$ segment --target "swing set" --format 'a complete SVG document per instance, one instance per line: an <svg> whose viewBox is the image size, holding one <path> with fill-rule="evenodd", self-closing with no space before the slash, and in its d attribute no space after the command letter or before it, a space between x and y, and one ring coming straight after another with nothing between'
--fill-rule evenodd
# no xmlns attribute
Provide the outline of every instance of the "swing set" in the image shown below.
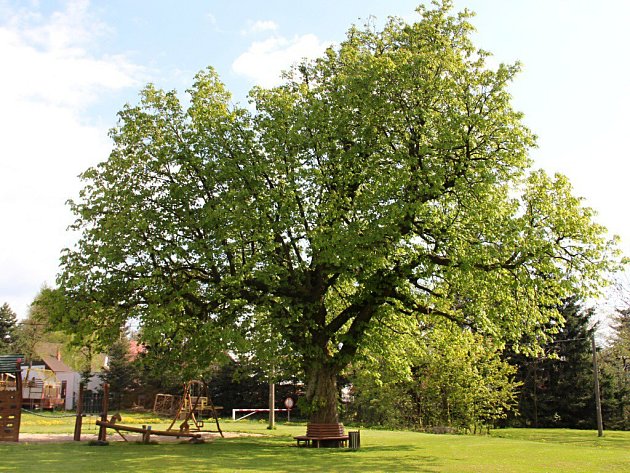
<svg viewBox="0 0 630 473"><path fill-rule="evenodd" d="M183 418L183 422L179 426L179 432L185 432L194 431L203 432L204 422L200 417L206 412L213 416L218 432L222 437L224 436L220 427L217 411L222 409L222 407L214 406L208 392L208 387L205 382L198 380L191 380L184 384L184 392L175 415L167 431L173 431L177 421ZM209 429L204 432L211 432Z"/></svg>

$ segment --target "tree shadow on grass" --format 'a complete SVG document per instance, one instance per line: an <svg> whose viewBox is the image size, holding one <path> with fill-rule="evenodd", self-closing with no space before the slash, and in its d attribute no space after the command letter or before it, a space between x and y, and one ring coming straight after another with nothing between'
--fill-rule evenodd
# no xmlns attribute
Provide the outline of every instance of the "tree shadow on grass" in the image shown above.
<svg viewBox="0 0 630 473"><path fill-rule="evenodd" d="M152 472L210 471L215 472L227 471L296 472L306 471L315 472L356 472L403 471L436 472L439 466L437 457L424 454L423 448L413 445L389 446L367 446L355 451L343 448L296 448L285 437L258 439L228 439L200 445L176 444L145 445L116 443L106 447L89 447L86 443L13 445L0 447L0 470L5 471L88 472L92 471L105 472L135 471Z"/></svg>

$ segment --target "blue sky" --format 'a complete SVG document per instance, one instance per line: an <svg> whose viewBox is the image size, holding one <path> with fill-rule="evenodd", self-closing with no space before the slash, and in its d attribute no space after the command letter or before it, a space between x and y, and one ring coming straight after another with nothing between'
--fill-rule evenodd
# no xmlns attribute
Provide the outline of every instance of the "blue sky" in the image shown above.
<svg viewBox="0 0 630 473"><path fill-rule="evenodd" d="M144 0L58 1L0 0L0 102L2 109L0 116L0 304L7 301L20 317L26 315L29 304L45 282L53 286L61 248L71 245L74 237L65 230L72 218L64 201L75 196L81 187L76 175L107 157L109 149L107 130L116 123L116 113L126 102L135 103L139 89L149 81L163 88L185 91L197 71L209 65L215 67L238 102L245 103L248 89L257 84L267 86L278 84L279 71L302 57L317 57L327 45L341 42L348 27L374 16L378 25L390 14L413 21L418 1L347 0L308 2L284 1L176 1ZM478 30L474 38L478 46L494 53L495 63L521 61L524 69L511 88L515 107L525 113L525 121L539 137L539 147L532 152L536 166L569 175L579 196L599 212L598 220L623 239L622 248L630 255L630 221L627 216L630 158L626 138L629 134L630 84L630 0L455 0L455 9L469 8L478 14L472 21Z"/></svg>

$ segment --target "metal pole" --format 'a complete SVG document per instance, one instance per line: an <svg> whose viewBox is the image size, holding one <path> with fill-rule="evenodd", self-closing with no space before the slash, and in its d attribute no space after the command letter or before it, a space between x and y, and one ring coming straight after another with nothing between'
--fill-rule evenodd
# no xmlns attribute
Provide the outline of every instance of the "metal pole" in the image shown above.
<svg viewBox="0 0 630 473"><path fill-rule="evenodd" d="M596 406L596 410L598 433L598 437L603 437L603 426L601 406L601 401L599 384L598 373L598 368L596 351L595 337L593 333L592 340L592 355L593 359L594 381L594 389Z"/></svg>

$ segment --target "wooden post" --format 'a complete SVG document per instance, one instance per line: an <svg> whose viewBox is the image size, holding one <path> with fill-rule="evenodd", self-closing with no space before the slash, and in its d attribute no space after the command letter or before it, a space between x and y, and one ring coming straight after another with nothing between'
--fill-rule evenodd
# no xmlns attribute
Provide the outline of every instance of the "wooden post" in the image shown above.
<svg viewBox="0 0 630 473"><path fill-rule="evenodd" d="M594 388L596 408L596 412L598 432L598 437L603 437L603 424L601 406L601 402L599 382L598 375L598 368L596 352L595 336L593 333L592 340L592 355L593 359L594 381Z"/></svg>
<svg viewBox="0 0 630 473"><path fill-rule="evenodd" d="M275 385L272 378L270 376L269 383L269 422L268 429L275 429Z"/></svg>
<svg viewBox="0 0 630 473"><path fill-rule="evenodd" d="M21 371L21 361L22 361L19 357L16 363L16 388L15 399L17 408L15 414L15 422L14 426L15 430L15 441L18 442L19 440L19 436L21 421L22 398L23 394L23 387Z"/></svg>
<svg viewBox="0 0 630 473"><path fill-rule="evenodd" d="M79 392L77 404L76 409L76 416L74 432L74 441L80 441L81 439L82 422L83 414L83 404L84 388L84 384L80 382L79 388Z"/></svg>
<svg viewBox="0 0 630 473"><path fill-rule="evenodd" d="M107 422L108 410L109 391L109 387L108 383L103 383L103 396L101 418L101 422ZM99 431L98 440L104 442L107 438L107 428L101 425Z"/></svg>
<svg viewBox="0 0 630 473"><path fill-rule="evenodd" d="M149 425L144 425L142 426L144 431L142 435L142 441L145 445L146 444L150 443L150 438L152 427Z"/></svg>

